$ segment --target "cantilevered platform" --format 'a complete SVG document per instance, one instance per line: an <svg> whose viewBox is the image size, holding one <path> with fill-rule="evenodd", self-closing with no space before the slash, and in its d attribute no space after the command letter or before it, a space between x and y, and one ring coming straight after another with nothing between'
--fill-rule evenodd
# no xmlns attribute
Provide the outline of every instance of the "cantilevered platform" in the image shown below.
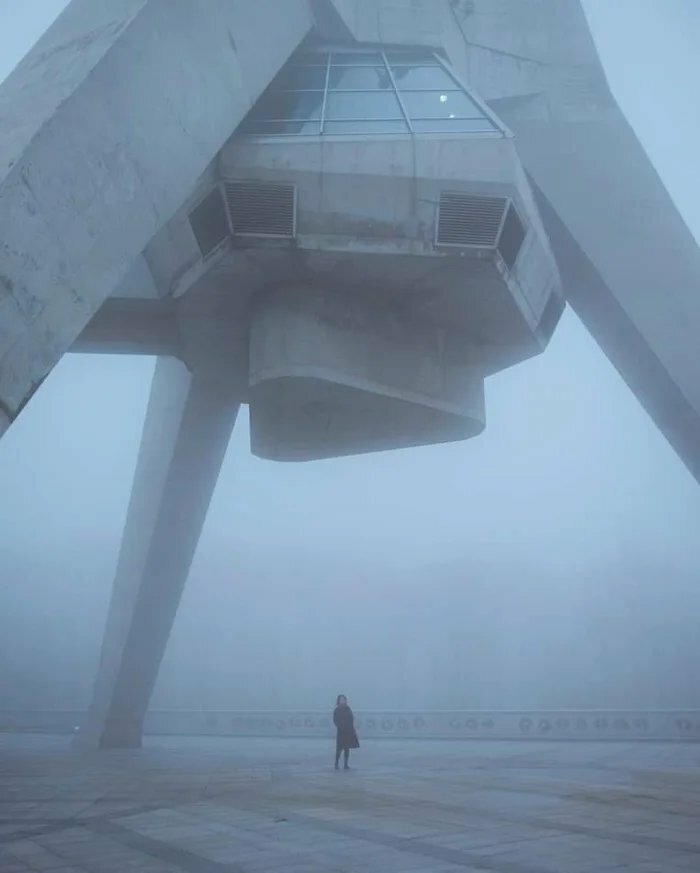
<svg viewBox="0 0 700 873"><path fill-rule="evenodd" d="M301 873L423 871L502 871L506 873L609 871L697 871L700 867L700 751L696 744L636 743L365 741L348 773L332 769L333 750L328 741L308 739L148 738L143 749L80 755L69 751L67 737L0 734L0 869L5 873L52 871L67 873L244 873L248 871L297 871Z"/></svg>

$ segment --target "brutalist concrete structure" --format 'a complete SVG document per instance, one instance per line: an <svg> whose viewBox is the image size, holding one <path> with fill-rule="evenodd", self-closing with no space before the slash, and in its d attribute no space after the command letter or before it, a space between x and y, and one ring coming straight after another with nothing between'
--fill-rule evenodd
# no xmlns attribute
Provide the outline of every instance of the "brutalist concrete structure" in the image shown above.
<svg viewBox="0 0 700 873"><path fill-rule="evenodd" d="M75 0L1 88L0 216L0 429L15 418L59 357L67 351L147 353L158 357L91 711L80 738L85 745L138 746L148 702L239 405L250 404L251 450L266 459L300 461L474 437L485 428L484 383L489 375L544 350L568 299L696 477L700 478L700 365L698 353L700 252L609 92L579 0L209 0Z"/></svg>

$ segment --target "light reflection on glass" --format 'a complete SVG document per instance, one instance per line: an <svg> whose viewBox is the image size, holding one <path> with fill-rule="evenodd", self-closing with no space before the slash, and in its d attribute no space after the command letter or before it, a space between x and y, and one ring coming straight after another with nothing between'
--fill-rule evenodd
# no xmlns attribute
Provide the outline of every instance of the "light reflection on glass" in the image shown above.
<svg viewBox="0 0 700 873"><path fill-rule="evenodd" d="M298 51L280 72L251 111L241 127L242 133L261 136L317 136L352 133L374 135L393 133L500 133L499 129L432 52L422 50L381 52L335 50L330 52Z"/></svg>

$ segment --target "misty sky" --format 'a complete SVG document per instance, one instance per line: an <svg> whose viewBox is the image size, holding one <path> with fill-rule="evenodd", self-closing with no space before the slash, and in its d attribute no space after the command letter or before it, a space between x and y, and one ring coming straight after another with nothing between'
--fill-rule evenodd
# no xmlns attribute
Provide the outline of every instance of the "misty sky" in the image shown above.
<svg viewBox="0 0 700 873"><path fill-rule="evenodd" d="M199 604L196 621L206 621L202 600L211 566L227 566L232 585L260 550L319 560L330 586L348 561L372 574L373 568L429 566L446 559L492 565L501 579L527 565L564 586L584 567L611 559L617 567L641 553L664 570L659 586L672 585L676 575L696 574L700 561L700 489L575 316L568 310L546 353L487 381L487 429L480 438L463 443L301 465L281 465L254 459L248 450L247 413L242 412L224 465L185 598L184 608ZM32 608L47 611L69 591L81 590L103 619L128 498L153 364L146 358L68 356L59 364L19 420L0 442L0 586L26 587L28 604L12 606L32 634ZM694 234L700 239L700 175L696 171L700 121L697 111L697 84L700 79L700 3L689 0L588 0L586 7L615 92ZM0 77L4 76L64 4L58 0L26 0L18 12L16 0L0 0Z"/></svg>

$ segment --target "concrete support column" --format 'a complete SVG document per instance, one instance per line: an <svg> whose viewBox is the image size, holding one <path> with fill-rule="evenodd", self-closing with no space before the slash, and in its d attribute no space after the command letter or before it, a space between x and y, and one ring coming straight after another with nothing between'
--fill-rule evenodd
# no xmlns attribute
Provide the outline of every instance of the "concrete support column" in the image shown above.
<svg viewBox="0 0 700 873"><path fill-rule="evenodd" d="M172 358L160 358L156 366L108 616L91 708L77 742L80 747L140 747L144 717L239 407L239 400L229 382L206 380L190 374L181 362Z"/></svg>
<svg viewBox="0 0 700 873"><path fill-rule="evenodd" d="M70 0L59 17L6 79L0 83L0 307L0 418L15 419L62 354L66 352L104 301L113 294L151 240L196 188L199 179L282 65L315 23L308 0L256 0L252 2L172 0Z"/></svg>

